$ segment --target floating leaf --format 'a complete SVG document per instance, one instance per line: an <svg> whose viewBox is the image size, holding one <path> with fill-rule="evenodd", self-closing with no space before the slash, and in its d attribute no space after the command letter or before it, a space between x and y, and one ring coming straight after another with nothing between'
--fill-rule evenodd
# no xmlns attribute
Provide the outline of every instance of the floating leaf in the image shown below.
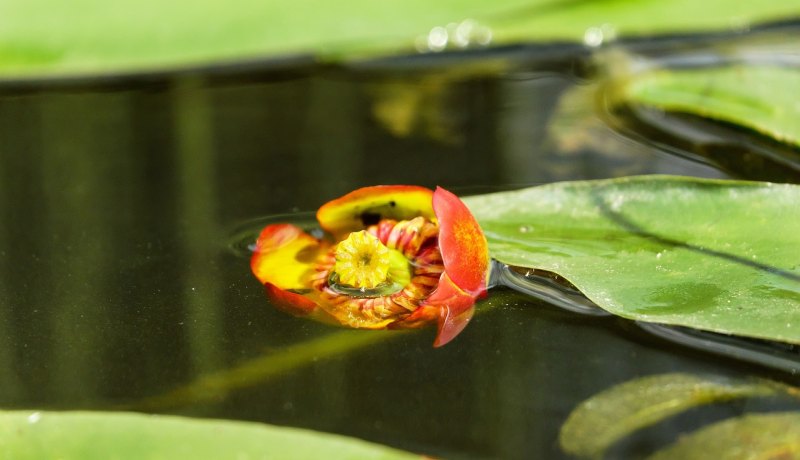
<svg viewBox="0 0 800 460"><path fill-rule="evenodd" d="M523 190L471 197L465 200L484 229L493 257L507 264L544 270L563 276L600 307L620 316L643 321L686 326L706 330L800 344L800 211L800 186L752 182L711 180L665 176L644 176L610 180L557 183Z"/></svg>
<svg viewBox="0 0 800 460"><path fill-rule="evenodd" d="M697 406L742 398L775 395L780 387L776 384L759 381L728 380L716 378L709 378L677 373L641 378L620 384L602 392L581 403L569 416L561 429L560 442L563 449L571 454L583 457L600 457L616 442L640 429Z"/></svg>
<svg viewBox="0 0 800 460"><path fill-rule="evenodd" d="M800 94L800 69L792 67L743 65L654 71L635 76L626 87L625 92L629 102L640 104L668 111L685 113L727 122L761 133L781 142L800 147L800 106L796 98L787 96Z"/></svg>
<svg viewBox="0 0 800 460"><path fill-rule="evenodd" d="M299 429L232 421L192 419L170 416L105 412L48 412L10 411L0 413L0 459L28 460L49 459L72 460L110 459L120 460L193 459L197 460L292 459L324 458L329 459L407 459L420 457L394 449L351 438Z"/></svg>
<svg viewBox="0 0 800 460"><path fill-rule="evenodd" d="M787 460L800 458L800 412L784 413L753 414L717 423L681 438L674 444L650 457L651 460L703 460L711 458L726 459L782 459Z"/></svg>
<svg viewBox="0 0 800 460"><path fill-rule="evenodd" d="M800 14L795 0L764 0L758 3L684 0L639 2L523 0L496 2L466 0L433 2L418 0L350 1L346 3L312 0L302 2L235 0L224 2L208 0L147 0L107 2L100 0L78 0L67 3L53 0L7 0L0 4L0 75L17 78L109 72L153 70L269 56L295 56L306 53L329 58L377 53L414 52L417 46L434 50L485 46L487 41L498 44L540 39L581 41L586 34L593 45L615 34L625 35L660 32L726 30L759 21L783 19Z"/></svg>

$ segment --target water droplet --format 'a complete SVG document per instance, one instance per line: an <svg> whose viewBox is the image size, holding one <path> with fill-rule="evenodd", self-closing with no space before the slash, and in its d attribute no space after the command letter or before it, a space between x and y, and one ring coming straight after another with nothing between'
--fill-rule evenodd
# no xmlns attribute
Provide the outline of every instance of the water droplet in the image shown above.
<svg viewBox="0 0 800 460"><path fill-rule="evenodd" d="M417 51L422 53L431 52L439 52L449 49L464 49L478 47L486 47L491 43L493 34L490 28L482 25L472 19L466 19L458 23L453 22L446 25L433 27L428 33L419 37L415 41L415 47Z"/></svg>
<svg viewBox="0 0 800 460"><path fill-rule="evenodd" d="M457 47L461 48L465 48L469 46L472 34L477 24L474 20L468 19L454 26L453 42Z"/></svg>
<svg viewBox="0 0 800 460"><path fill-rule="evenodd" d="M662 252L658 252L656 255L656 258L659 259L662 257Z"/></svg>
<svg viewBox="0 0 800 460"><path fill-rule="evenodd" d="M437 52L444 50L446 48L448 41L448 32L446 28L441 26L437 26L430 30L428 35L427 40L428 49L432 51Z"/></svg>
<svg viewBox="0 0 800 460"><path fill-rule="evenodd" d="M41 419L41 412L33 412L33 413L29 415L27 419L28 423L33 424L38 423Z"/></svg>
<svg viewBox="0 0 800 460"><path fill-rule="evenodd" d="M602 30L598 27L590 27L585 31L583 39L585 45L592 47L596 47L601 45L603 40Z"/></svg>
<svg viewBox="0 0 800 460"><path fill-rule="evenodd" d="M532 226L528 225L524 225L519 227L519 232L522 233L528 233L533 231L534 230Z"/></svg>
<svg viewBox="0 0 800 460"><path fill-rule="evenodd" d="M482 47L488 46L491 42L493 38L493 32L489 27L481 25L476 24L472 31L471 35L470 42Z"/></svg>
<svg viewBox="0 0 800 460"><path fill-rule="evenodd" d="M403 289L404 285L395 280L389 279L373 288L360 287L356 287L340 283L339 279L339 275L333 272L328 281L328 286L336 293L358 298L372 298L390 295L398 292Z"/></svg>
<svg viewBox="0 0 800 460"><path fill-rule="evenodd" d="M598 47L616 39L616 30L614 26L608 23L601 24L603 25L590 27L585 31L583 39L584 44L590 47Z"/></svg>

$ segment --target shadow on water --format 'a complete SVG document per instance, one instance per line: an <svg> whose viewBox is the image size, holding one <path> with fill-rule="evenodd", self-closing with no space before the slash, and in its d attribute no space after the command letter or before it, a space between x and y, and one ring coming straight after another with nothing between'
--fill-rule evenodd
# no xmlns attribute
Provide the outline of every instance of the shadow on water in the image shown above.
<svg viewBox="0 0 800 460"><path fill-rule="evenodd" d="M657 173L726 178L724 172L622 137L607 126L591 101L581 97L592 82L590 54L584 47L545 45L472 53L463 63L454 52L446 65L405 60L329 66L299 60L269 69L257 65L101 81L10 83L0 88L0 245L0 402L4 408L130 408L276 423L346 434L434 455L467 458L563 458L556 441L560 424L578 402L606 387L635 376L670 371L730 374L765 373L762 367L668 346L609 317L578 315L508 290L497 290L483 305L492 305L452 345L433 350L431 329L399 334L344 331L295 319L271 308L247 264L247 244L232 243L267 221L258 216L285 215L308 224L311 211L327 200L360 186L382 183L441 185L454 190L503 189L555 181ZM558 303L557 279L537 279L552 290L548 302ZM482 60L494 57L488 73Z"/></svg>
<svg viewBox="0 0 800 460"><path fill-rule="evenodd" d="M596 193L592 198L594 203L603 215L630 234L653 241L670 248L679 248L698 253L704 256L722 259L732 263L767 272L786 279L800 283L800 275L784 269L770 265L761 263L745 257L732 253L695 245L691 243L656 234L648 230L620 212L613 209L605 198Z"/></svg>

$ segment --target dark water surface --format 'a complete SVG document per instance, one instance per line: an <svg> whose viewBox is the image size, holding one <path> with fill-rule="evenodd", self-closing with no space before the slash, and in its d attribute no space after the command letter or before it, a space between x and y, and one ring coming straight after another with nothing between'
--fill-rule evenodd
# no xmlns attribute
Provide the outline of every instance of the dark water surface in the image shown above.
<svg viewBox="0 0 800 460"><path fill-rule="evenodd" d="M432 349L433 329L396 333L346 331L289 317L270 307L250 269L242 238L255 233L268 216L315 210L320 204L360 186L384 183L440 185L463 195L555 181L656 173L729 177L711 166L667 152L656 143L636 142L613 132L593 104L592 62L586 48L548 45L435 61L404 59L347 67L297 64L280 68L228 69L91 81L9 84L0 88L0 407L6 408L132 410L257 421L341 433L433 455L462 458L561 458L556 434L574 406L607 387L639 376L678 371L731 375L764 375L764 369L669 344L617 319L582 316L509 291L495 290L477 309L485 309L455 341L441 349ZM748 411L741 402L647 432L621 448L644 454L671 440L688 424ZM498 59L502 69L486 69L487 56Z"/></svg>

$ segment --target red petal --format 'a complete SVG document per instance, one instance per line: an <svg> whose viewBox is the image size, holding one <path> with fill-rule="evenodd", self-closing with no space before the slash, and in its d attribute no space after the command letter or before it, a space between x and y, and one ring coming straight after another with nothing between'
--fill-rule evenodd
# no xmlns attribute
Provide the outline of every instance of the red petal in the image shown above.
<svg viewBox="0 0 800 460"><path fill-rule="evenodd" d="M271 302L277 309L290 314L329 324L338 325L343 323L322 308L312 299L300 294L281 289L270 283L265 283L265 289L266 293Z"/></svg>
<svg viewBox="0 0 800 460"><path fill-rule="evenodd" d="M293 315L300 316L306 316L313 312L317 307L316 303L309 299L299 294L291 292L281 289L270 283L265 283L264 286L267 294L274 306L280 310Z"/></svg>
<svg viewBox="0 0 800 460"><path fill-rule="evenodd" d="M432 205L432 191L424 187L414 186L394 185L396 186L378 186L366 187L356 190L323 205L317 212L317 219L323 229L337 236L347 232L357 231L364 228L364 217L374 217L376 224L379 219L386 218L405 220L419 216L423 216L431 220L435 218Z"/></svg>
<svg viewBox="0 0 800 460"><path fill-rule="evenodd" d="M453 194L438 186L433 196L433 206L440 225L439 245L445 268L445 272L460 289L474 296L481 296L485 294L487 285L489 266L489 257L487 241L476 220L464 203Z"/></svg>
<svg viewBox="0 0 800 460"><path fill-rule="evenodd" d="M440 308L438 307L421 305L415 311L405 318L399 321L392 323L387 326L388 329L405 329L420 328L426 326L430 323L438 318Z"/></svg>
<svg viewBox="0 0 800 460"><path fill-rule="evenodd" d="M458 335L467 325L474 313L474 306L457 315L452 314L452 310L446 309L440 310L440 316L438 324L438 332L434 342L433 346L438 348L448 343Z"/></svg>
<svg viewBox="0 0 800 460"><path fill-rule="evenodd" d="M434 342L434 347L439 347L449 342L459 334L466 326L474 314L474 304L476 297L460 289L450 278L447 273L443 273L436 289L424 302L424 307L438 307L439 311L437 336Z"/></svg>

